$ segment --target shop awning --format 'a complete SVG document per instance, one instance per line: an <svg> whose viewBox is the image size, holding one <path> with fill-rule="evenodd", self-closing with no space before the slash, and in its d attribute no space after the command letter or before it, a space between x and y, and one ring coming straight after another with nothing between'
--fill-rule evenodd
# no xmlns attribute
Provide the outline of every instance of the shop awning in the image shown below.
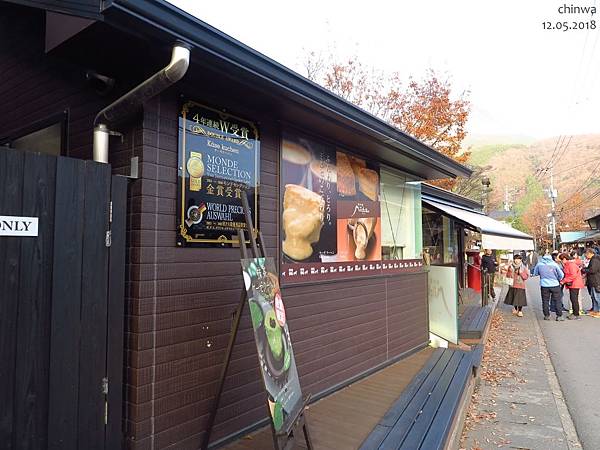
<svg viewBox="0 0 600 450"><path fill-rule="evenodd" d="M562 232L559 233L560 239L561 244L567 244L581 242L585 242L586 239L592 237L599 234L598 232L591 230L582 231Z"/></svg>
<svg viewBox="0 0 600 450"><path fill-rule="evenodd" d="M600 232L597 232L597 231L592 234L590 234L578 240L577 242L584 242L599 241L600 239Z"/></svg>
<svg viewBox="0 0 600 450"><path fill-rule="evenodd" d="M470 226L481 232L482 238L482 247L486 248L504 250L534 250L534 243L532 237L506 224L493 219L480 212L465 209L450 205L446 203L436 201L423 197L422 202L453 218Z"/></svg>

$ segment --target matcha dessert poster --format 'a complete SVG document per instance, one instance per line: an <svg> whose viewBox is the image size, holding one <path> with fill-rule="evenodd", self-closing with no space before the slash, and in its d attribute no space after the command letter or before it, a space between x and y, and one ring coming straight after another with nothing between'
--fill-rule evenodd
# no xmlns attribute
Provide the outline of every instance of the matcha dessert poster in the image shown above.
<svg viewBox="0 0 600 450"><path fill-rule="evenodd" d="M248 295L249 307L260 366L265 386L274 427L278 431L284 428L288 420L295 417L295 413L302 405L302 396L290 337L276 269L273 258L241 259L244 282Z"/></svg>

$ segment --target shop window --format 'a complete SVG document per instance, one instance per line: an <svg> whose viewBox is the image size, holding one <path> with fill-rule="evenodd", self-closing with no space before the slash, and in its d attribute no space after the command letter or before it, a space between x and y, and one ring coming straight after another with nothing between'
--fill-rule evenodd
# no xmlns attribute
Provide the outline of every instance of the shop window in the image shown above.
<svg viewBox="0 0 600 450"><path fill-rule="evenodd" d="M432 265L458 264L458 244L457 229L454 222L447 217L437 212L423 207L423 251L428 254L427 258Z"/></svg>
<svg viewBox="0 0 600 450"><path fill-rule="evenodd" d="M382 168L381 173L380 205L381 209L382 245L382 259L420 259L422 251L421 195L420 184L408 181L408 177L396 172Z"/></svg>
<svg viewBox="0 0 600 450"><path fill-rule="evenodd" d="M14 133L9 137L1 140L0 145L6 146L11 148L47 154L57 156L64 154L66 143L65 133L66 129L66 114L60 114L20 130Z"/></svg>

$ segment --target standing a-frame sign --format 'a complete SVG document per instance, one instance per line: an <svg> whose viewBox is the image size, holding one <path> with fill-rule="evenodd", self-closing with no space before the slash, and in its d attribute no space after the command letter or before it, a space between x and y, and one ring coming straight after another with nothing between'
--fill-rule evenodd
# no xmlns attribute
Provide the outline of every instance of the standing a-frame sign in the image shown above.
<svg viewBox="0 0 600 450"><path fill-rule="evenodd" d="M303 399L301 391L282 298L278 280L278 276L273 258L267 258L262 234L253 229L247 197L242 196L242 200L251 247L251 255L249 255L245 244L240 245L242 270L246 290L242 292L236 312L214 403L201 449L207 450L213 425L215 420L244 305L248 301L250 310L260 366L267 397L267 401L275 450L286 450L294 448L297 437L302 433L308 450L313 448L305 416L305 410L311 396ZM240 243L247 243L244 230L238 229L238 238ZM254 235L258 235L258 244Z"/></svg>

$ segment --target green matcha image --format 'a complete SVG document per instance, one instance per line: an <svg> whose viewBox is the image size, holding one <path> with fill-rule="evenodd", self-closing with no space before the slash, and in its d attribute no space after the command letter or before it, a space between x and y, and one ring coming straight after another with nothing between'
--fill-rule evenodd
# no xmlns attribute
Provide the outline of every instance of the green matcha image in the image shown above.
<svg viewBox="0 0 600 450"><path fill-rule="evenodd" d="M263 320L263 316L262 311L259 305L254 301L250 301L250 310L253 328L255 330L257 330L260 326Z"/></svg>
<svg viewBox="0 0 600 450"><path fill-rule="evenodd" d="M282 427L284 420L283 408L280 402L275 402L272 414L274 426L276 430L278 430Z"/></svg>
<svg viewBox="0 0 600 450"><path fill-rule="evenodd" d="M278 323L276 319L275 313L273 309L271 309L265 314L264 323L265 330L270 349L275 359L281 360L283 355L283 351L282 330Z"/></svg>

